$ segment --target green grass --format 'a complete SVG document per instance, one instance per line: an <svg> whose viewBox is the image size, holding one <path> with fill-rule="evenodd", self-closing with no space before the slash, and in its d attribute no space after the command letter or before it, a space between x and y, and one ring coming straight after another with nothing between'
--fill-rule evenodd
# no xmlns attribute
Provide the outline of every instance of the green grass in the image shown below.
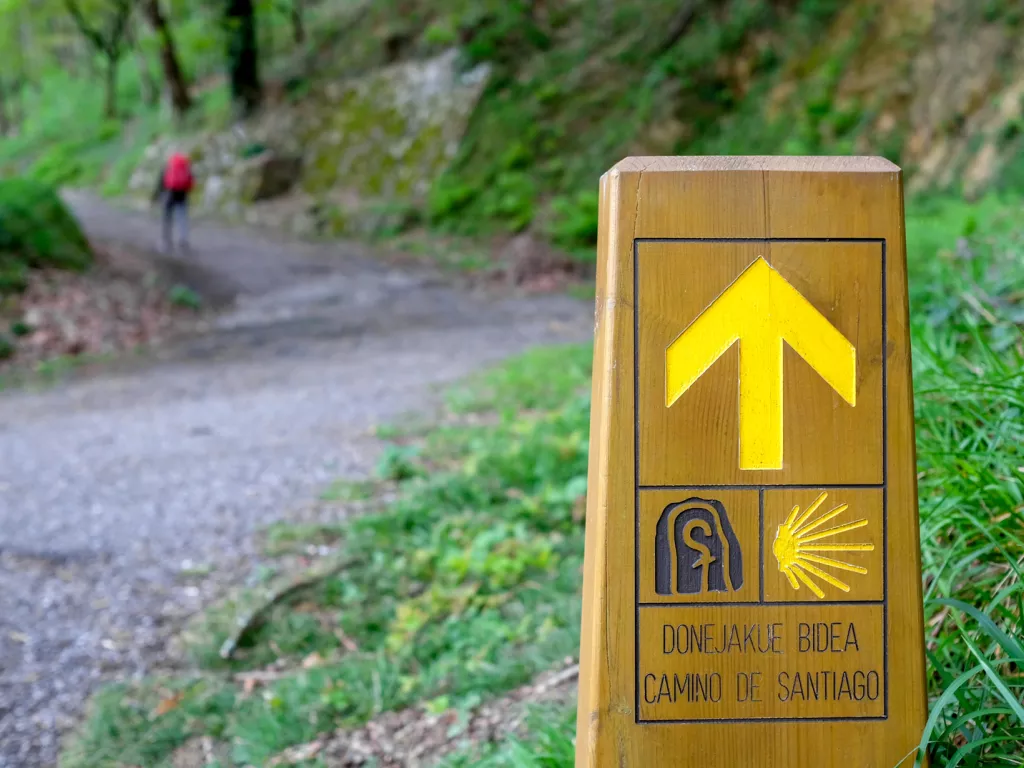
<svg viewBox="0 0 1024 768"><path fill-rule="evenodd" d="M531 708L525 723L526 737L512 736L500 743L477 746L468 746L446 758L439 764L439 768L560 768L574 766L574 735L576 724L576 710L574 706L536 706Z"/></svg>
<svg viewBox="0 0 1024 768"><path fill-rule="evenodd" d="M402 475L398 498L381 513L350 522L340 540L331 530L276 527L269 538L272 549L285 550L297 539L338 546L337 555L350 563L340 574L323 582L307 600L316 604L318 615L285 607L277 611L230 664L216 654L234 621L235 607L228 604L211 616L195 654L207 673L190 681L109 691L95 700L92 715L66 757L69 766L160 765L190 733L204 733L231 741L237 764L263 764L271 754L339 724L358 724L380 712L442 697L446 704L463 707L523 683L576 650L580 608L578 591L582 556L580 501L585 489L589 403L577 390L587 379L586 365L572 368L543 387L521 387L524 376L515 364L485 377L472 407L499 400L508 414L492 426L452 426L424 444L433 471ZM323 667L297 672L246 699L224 674L262 667L283 656L297 662L315 651L328 661ZM178 707L156 718L152 714L173 689L183 693ZM526 366L537 366L553 355L548 351L526 357ZM572 348L562 354L582 361L589 352ZM393 479L392 460L386 460L380 475ZM548 410L518 413L544 404ZM346 649L344 637L358 650Z"/></svg>
<svg viewBox="0 0 1024 768"><path fill-rule="evenodd" d="M915 254L911 279L912 334L914 349L919 484L930 690L933 698L930 728L922 743L931 742L935 765L1024 765L1023 647L1021 558L1024 551L1024 389L1024 287L1022 229L1013 204L992 198L972 207L940 202L912 220L907 232Z"/></svg>
<svg viewBox="0 0 1024 768"><path fill-rule="evenodd" d="M95 354L93 355L64 355L41 361L32 366L13 367L8 370L0 371L0 392L15 389L44 389L65 381L73 375L91 366L112 362L116 357L111 354Z"/></svg>
<svg viewBox="0 0 1024 768"><path fill-rule="evenodd" d="M590 375L592 352L590 347L574 346L567 347L539 348L528 352L516 359L515 364L490 370L470 378L465 384L451 388L447 394L448 407L456 413L495 411L513 417L522 410L549 410L557 408L586 386Z"/></svg>

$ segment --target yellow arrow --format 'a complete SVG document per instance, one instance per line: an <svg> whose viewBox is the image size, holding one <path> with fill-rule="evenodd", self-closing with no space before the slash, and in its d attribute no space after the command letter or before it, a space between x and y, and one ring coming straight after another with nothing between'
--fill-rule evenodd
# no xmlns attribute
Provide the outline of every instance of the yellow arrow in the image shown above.
<svg viewBox="0 0 1024 768"><path fill-rule="evenodd" d="M741 469L783 469L783 341L787 342L850 406L856 406L856 349L814 306L762 258L758 258L669 345L666 351L666 405L670 407L736 342L740 342L739 403L739 464Z"/></svg>

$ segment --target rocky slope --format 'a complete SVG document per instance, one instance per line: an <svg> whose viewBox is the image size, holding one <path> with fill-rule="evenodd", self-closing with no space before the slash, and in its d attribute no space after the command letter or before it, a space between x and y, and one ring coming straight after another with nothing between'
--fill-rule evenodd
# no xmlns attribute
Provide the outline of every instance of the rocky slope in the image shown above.
<svg viewBox="0 0 1024 768"><path fill-rule="evenodd" d="M1024 6L1011 0L889 0L881 4L859 3L843 14L832 30L830 44L839 44L870 11L870 22L836 87L837 101L859 105L870 117L854 148L867 153L880 146L890 147L911 175L911 191L961 188L971 196L993 185L1010 186L1024 184L1024 164L1020 160L1022 145L1022 97L1024 93L1024 53L1019 44L1024 18Z"/></svg>
<svg viewBox="0 0 1024 768"><path fill-rule="evenodd" d="M428 60L399 64L344 82L326 81L298 102L281 104L249 123L219 133L200 133L181 139L164 139L150 147L130 183L130 192L142 202L151 194L163 162L173 149L185 150L193 159L198 181L197 208L226 218L281 227L296 234L369 235L397 205L423 200L433 178L440 174L453 157L487 74L486 65L462 73L456 69L454 50Z"/></svg>

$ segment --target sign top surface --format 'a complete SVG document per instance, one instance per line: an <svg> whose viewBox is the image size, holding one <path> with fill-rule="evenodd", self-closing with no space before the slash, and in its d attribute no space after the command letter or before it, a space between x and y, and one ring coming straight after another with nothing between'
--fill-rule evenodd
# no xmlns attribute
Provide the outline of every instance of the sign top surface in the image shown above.
<svg viewBox="0 0 1024 768"><path fill-rule="evenodd" d="M624 159L610 169L607 174L635 172L651 172L742 171L838 172L847 173L855 172L900 174L902 169L885 158L874 156L695 156L655 157L635 156Z"/></svg>

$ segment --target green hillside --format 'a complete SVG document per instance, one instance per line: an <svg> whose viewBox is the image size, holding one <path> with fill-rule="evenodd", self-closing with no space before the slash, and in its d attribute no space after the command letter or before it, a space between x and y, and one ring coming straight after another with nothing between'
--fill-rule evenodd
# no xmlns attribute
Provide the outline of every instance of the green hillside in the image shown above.
<svg viewBox="0 0 1024 768"><path fill-rule="evenodd" d="M699 0L691 2L609 0L399 0L254 4L263 109L241 125L235 121L224 52L231 38L220 8L186 0L169 5L165 14L194 105L188 113L174 118L160 76L161 37L138 15L129 21L135 35L119 59L115 115L104 115L103 60L56 6L34 9L42 45L19 63L34 76L18 96L21 120L0 141L0 167L54 183L95 186L112 195L144 196L172 140L194 153L202 179L217 178L217 195L201 194L198 208L231 218L257 220L304 233L343 235L388 234L412 227L472 236L531 230L584 257L593 245L596 228L596 178L628 154L880 154L902 163L913 191L976 195L988 190L1015 191L1024 179L1020 158L1024 60L1016 44L1023 13L1015 2L924 0ZM411 114L417 93L430 85L427 63L453 53L452 89L421 108L440 116L433 122ZM256 194L268 157L295 160L294 170L273 195ZM67 56L92 63L97 75L69 75ZM94 0L114 20L112 0ZM482 85L463 86L468 72ZM9 28L20 16L0 15Z"/></svg>

